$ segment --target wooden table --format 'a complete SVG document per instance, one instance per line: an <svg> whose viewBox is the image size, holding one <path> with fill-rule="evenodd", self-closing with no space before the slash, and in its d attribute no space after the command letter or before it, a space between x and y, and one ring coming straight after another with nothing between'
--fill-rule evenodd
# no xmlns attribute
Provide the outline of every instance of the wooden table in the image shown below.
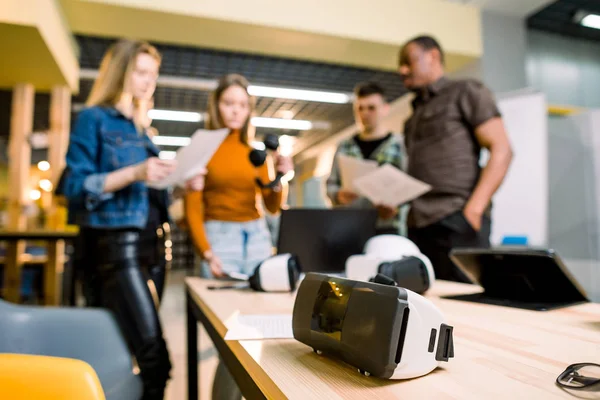
<svg viewBox="0 0 600 400"><path fill-rule="evenodd" d="M236 341L223 341L226 330L224 322L236 312L244 314L292 313L295 294L260 293L230 290L210 291L206 286L216 283L197 278L186 278L188 324L187 328L189 399L198 399L197 321L202 323L245 397L249 399L368 399L528 399L545 399L573 398L572 394L564 391L555 385L555 379L569 364L581 362L600 362L600 304L589 303L552 311L536 312L444 299L439 296L474 293L482 290L477 286L438 281L427 295L444 313L454 329L455 358L425 377L404 381L393 381L361 376L354 367L314 354L312 349L294 340ZM600 398L597 393L575 393L580 398Z"/></svg>
<svg viewBox="0 0 600 400"><path fill-rule="evenodd" d="M11 302L17 303L20 301L21 279L21 269L22 263L19 257L25 250L25 240L37 240L46 242L47 254L47 258L44 264L44 301L46 305L59 305L61 301L61 277L64 266L65 239L74 239L78 234L78 231L33 230L25 231L16 231L0 230L0 241L7 241L7 250L5 259L4 284L4 299Z"/></svg>

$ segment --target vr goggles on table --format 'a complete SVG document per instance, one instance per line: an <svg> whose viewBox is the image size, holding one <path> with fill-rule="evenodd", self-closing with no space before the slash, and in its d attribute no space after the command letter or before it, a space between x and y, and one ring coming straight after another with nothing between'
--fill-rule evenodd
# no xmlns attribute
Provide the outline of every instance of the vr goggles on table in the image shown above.
<svg viewBox="0 0 600 400"><path fill-rule="evenodd" d="M208 288L214 290L225 289L241 289L250 288L256 291L267 292L291 292L295 290L297 283L300 278L301 268L298 258L294 255L290 254L282 254L268 258L258 265L251 276L235 273L227 274L231 278L241 282L236 284L220 286L211 286Z"/></svg>
<svg viewBox="0 0 600 400"><path fill-rule="evenodd" d="M364 375L388 379L405 379L418 377L427 374L454 356L453 337L453 327L448 325L439 309L427 299L412 291L396 286L357 281L315 273L308 273L299 287L293 311L293 333L295 339L313 348L316 353L337 358L355 367Z"/></svg>
<svg viewBox="0 0 600 400"><path fill-rule="evenodd" d="M364 254L354 255L348 258L346 262L346 278L361 281L377 281L381 283L385 281L383 277L387 277L393 281L399 286L419 294L425 293L433 284L435 280L435 275L433 267L429 259L421 253L417 246L407 238L396 235L382 235L371 238L366 244Z"/></svg>

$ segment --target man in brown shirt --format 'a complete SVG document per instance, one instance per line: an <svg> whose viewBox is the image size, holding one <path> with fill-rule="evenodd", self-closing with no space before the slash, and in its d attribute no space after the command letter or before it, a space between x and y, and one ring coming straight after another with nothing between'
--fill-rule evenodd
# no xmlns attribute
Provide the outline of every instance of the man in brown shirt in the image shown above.
<svg viewBox="0 0 600 400"><path fill-rule="evenodd" d="M413 115L406 122L404 131L408 161L408 174L433 186L430 192L412 202L407 222L409 237L432 262L438 279L467 281L465 276L454 266L448 256L450 249L458 247L490 247L491 216L491 198L503 181L512 158L511 147L498 109L491 92L476 80L450 80L444 76L444 53L436 40L428 36L421 36L411 40L404 45L400 53L399 70L405 86L416 94L413 104ZM488 149L490 154L489 160L483 170L479 165L481 147Z"/></svg>

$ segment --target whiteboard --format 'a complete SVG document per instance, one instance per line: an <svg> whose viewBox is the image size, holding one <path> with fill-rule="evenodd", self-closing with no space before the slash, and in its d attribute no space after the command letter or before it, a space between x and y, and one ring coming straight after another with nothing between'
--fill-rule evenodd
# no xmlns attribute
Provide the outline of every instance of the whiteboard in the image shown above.
<svg viewBox="0 0 600 400"><path fill-rule="evenodd" d="M491 243L496 246L500 245L505 236L527 236L529 246L546 246L548 241L548 127L546 99L543 93L522 92L503 96L497 101L513 150L513 161L502 185L493 198Z"/></svg>

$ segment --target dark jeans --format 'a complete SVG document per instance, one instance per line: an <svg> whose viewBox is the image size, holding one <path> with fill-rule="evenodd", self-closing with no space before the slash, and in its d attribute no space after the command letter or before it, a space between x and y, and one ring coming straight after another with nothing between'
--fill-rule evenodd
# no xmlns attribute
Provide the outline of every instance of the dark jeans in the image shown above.
<svg viewBox="0 0 600 400"><path fill-rule="evenodd" d="M469 279L454 264L449 257L450 250L454 248L485 248L490 247L491 221L489 217L485 216L482 219L481 229L478 232L473 229L464 216L462 210L456 212L433 224L422 228L409 228L408 233L409 239L415 243L419 248L421 252L429 258L434 268L437 279L471 283Z"/></svg>
<svg viewBox="0 0 600 400"><path fill-rule="evenodd" d="M164 268L147 268L152 266L141 264L149 261L147 252L148 246L142 246L145 242L138 231L87 231L85 240L88 253L85 258L89 263L85 271L86 297L89 306L104 307L113 312L131 351L137 360L144 388L143 400L162 400L167 382L170 377L171 364L157 309L156 298L148 284L149 278L156 281L157 294L161 296L164 282ZM151 278L152 270L156 274Z"/></svg>

